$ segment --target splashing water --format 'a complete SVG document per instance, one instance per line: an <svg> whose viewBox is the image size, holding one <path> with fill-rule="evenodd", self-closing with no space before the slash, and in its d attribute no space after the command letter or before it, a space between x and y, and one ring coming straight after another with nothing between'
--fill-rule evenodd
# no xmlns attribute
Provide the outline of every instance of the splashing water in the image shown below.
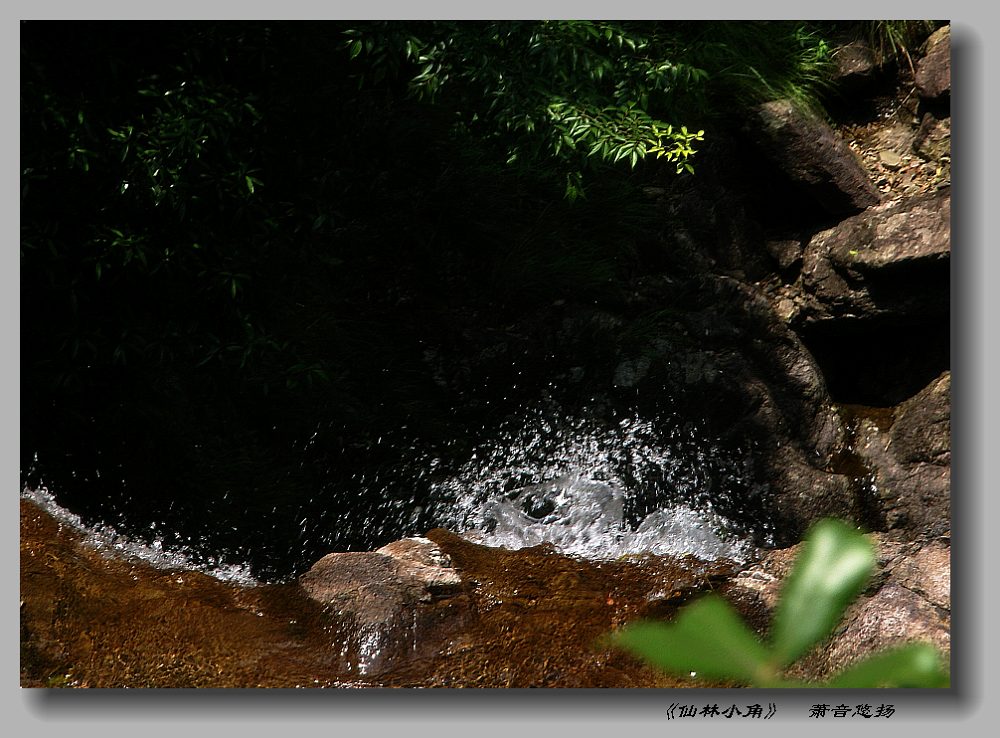
<svg viewBox="0 0 1000 738"><path fill-rule="evenodd" d="M603 408L586 416L569 414L551 399L516 414L470 453L451 452L447 461L430 453L416 440L408 449L398 445L399 463L367 478L363 473L347 484L332 479L330 487L316 491L295 530L287 530L289 557L302 572L326 553L361 548L369 550L406 536L422 535L434 527L446 527L483 544L516 549L548 542L565 554L595 559L610 559L629 554L693 555L705 560L743 559L751 546L742 537L750 531L767 546L771 531L759 512L760 490L753 485L750 455L742 450L723 449L695 424L670 417L648 420L634 413L623 417ZM127 534L106 523L89 525L61 506L43 485L21 492L60 521L82 532L88 545L111 554L143 560L159 568L198 570L222 580L249 585L288 579L290 567L281 566L263 575L255 569L254 548L242 553L225 548L216 538L190 535L182 542L162 522ZM345 547L342 537L346 531L364 543Z"/></svg>
<svg viewBox="0 0 1000 738"><path fill-rule="evenodd" d="M655 511L646 516L634 531L627 526L623 517L624 493L618 488L580 476L568 476L522 490L511 498L490 500L484 505L480 516L484 524L482 530L473 530L467 534L473 541L515 549L549 542L563 552L588 558L610 559L629 554L692 555L705 560L724 558L742 560L746 553L747 543L725 538L718 531L725 527L725 521L720 516L680 506Z"/></svg>
<svg viewBox="0 0 1000 738"><path fill-rule="evenodd" d="M501 430L498 441L477 450L455 475L434 485L433 517L442 525L462 532L476 542L515 549L548 542L565 554L607 560L628 554L690 554L703 559L744 559L751 545L728 532L735 526L714 510L718 504L736 501L748 489L749 461L741 452L727 452L708 442L693 425L629 417L612 424L564 416L542 407L528 415L523 426Z"/></svg>
<svg viewBox="0 0 1000 738"><path fill-rule="evenodd" d="M164 546L162 538L156 537L149 543L121 534L113 527L102 524L87 526L79 516L60 506L51 492L47 488L32 489L24 487L20 496L33 502L59 522L83 534L84 544L102 553L120 558L142 561L158 569L169 570L192 570L199 571L220 580L244 586L253 586L261 583L252 575L249 566L223 563L210 557L202 563L195 563L196 557L194 551Z"/></svg>

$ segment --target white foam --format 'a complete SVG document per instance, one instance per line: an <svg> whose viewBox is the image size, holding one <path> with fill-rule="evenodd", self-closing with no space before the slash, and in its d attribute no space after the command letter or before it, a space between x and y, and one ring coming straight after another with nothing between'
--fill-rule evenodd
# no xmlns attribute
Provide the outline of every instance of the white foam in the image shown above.
<svg viewBox="0 0 1000 738"><path fill-rule="evenodd" d="M59 522L83 534L83 544L102 553L124 559L139 560L161 570L176 570L199 571L220 580L246 586L254 586L260 583L245 565L227 564L210 558L206 563L195 563L190 552L182 548L176 549L166 547L159 536L149 542L141 541L122 534L110 526L104 525L87 526L78 515L59 505L52 493L46 488L33 489L23 487L21 497L32 501Z"/></svg>
<svg viewBox="0 0 1000 738"><path fill-rule="evenodd" d="M629 554L691 555L708 561L720 559L744 560L752 546L723 532L733 526L713 510L707 487L714 485L713 494L722 498L741 483L743 471L738 458L729 463L723 454L693 428L652 422L634 416L609 426L539 410L525 414L527 421L519 428L505 430L491 447L478 448L456 475L437 484L437 514L446 527L457 529L476 542L513 549L548 543L567 554L594 559L610 559ZM627 522L626 509L641 496L650 511L632 526Z"/></svg>
<svg viewBox="0 0 1000 738"><path fill-rule="evenodd" d="M748 543L735 539L726 539L718 532L725 524L721 518L680 506L655 511L646 516L635 530L628 528L623 517L623 492L613 486L580 476L568 476L528 488L512 498L493 498L483 506L479 523L484 528L468 531L465 535L475 542L512 549L517 549L549 543L562 553L593 559L613 559L627 554L690 555L708 561L722 559L743 560L748 550ZM546 502L543 515L535 516L525 511L525 505L537 505L540 497Z"/></svg>

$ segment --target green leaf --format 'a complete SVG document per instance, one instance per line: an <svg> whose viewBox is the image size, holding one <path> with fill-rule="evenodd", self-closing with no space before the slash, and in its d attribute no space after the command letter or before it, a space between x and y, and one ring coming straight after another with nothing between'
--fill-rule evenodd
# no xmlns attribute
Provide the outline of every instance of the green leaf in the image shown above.
<svg viewBox="0 0 1000 738"><path fill-rule="evenodd" d="M807 534L806 541L784 586L776 609L771 636L774 655L780 665L787 666L830 633L850 601L860 593L875 563L874 550L863 534L840 521L829 519L818 522Z"/></svg>
<svg viewBox="0 0 1000 738"><path fill-rule="evenodd" d="M768 652L727 602L718 596L708 595L682 609L673 624L641 622L626 627L612 635L612 642L662 669L681 674L693 673L703 677L753 683L768 673Z"/></svg>
<svg viewBox="0 0 1000 738"><path fill-rule="evenodd" d="M944 671L939 654L933 646L927 643L917 643L894 648L872 656L842 671L823 686L834 688L890 688L899 687L922 688L937 688L951 686L948 674Z"/></svg>
<svg viewBox="0 0 1000 738"><path fill-rule="evenodd" d="M362 48L362 44L361 40L355 40L350 47L349 54L349 58L352 59L356 58L361 52Z"/></svg>

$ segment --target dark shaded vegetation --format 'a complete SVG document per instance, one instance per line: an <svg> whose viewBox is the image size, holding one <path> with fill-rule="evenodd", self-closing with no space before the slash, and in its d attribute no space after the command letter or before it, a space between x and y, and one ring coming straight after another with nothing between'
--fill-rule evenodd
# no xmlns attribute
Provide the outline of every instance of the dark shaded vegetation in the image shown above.
<svg viewBox="0 0 1000 738"><path fill-rule="evenodd" d="M22 476L25 484L49 483L69 507L141 530L162 522L179 543L203 540L272 574L303 565L302 550L379 544L405 530L414 489L358 498L357 479L398 463L413 438L456 455L571 366L612 365L629 326L567 345L551 343L566 306L621 310L630 280L668 264L640 186L661 174L652 142L695 144L694 132L738 115L740 107L777 95L813 101L823 92L826 44L817 30L794 24L427 24L355 26L330 23L27 23L21 27L21 116ZM604 121L605 129L582 131L564 110L542 120L555 97ZM356 509L356 523L330 531L332 509ZM516 61L518 74L511 88L496 84L496 69ZM697 152L687 149L666 158L686 176ZM547 33L537 64L517 46ZM566 400L578 402L609 387L577 385ZM527 321L539 330L527 338L513 330Z"/></svg>

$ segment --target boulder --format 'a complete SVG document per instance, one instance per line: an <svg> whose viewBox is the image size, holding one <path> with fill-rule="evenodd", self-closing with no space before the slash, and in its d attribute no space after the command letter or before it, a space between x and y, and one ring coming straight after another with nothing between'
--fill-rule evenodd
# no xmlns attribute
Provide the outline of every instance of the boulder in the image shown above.
<svg viewBox="0 0 1000 738"><path fill-rule="evenodd" d="M746 124L746 131L763 156L774 164L800 189L806 193L830 215L847 215L857 213L880 202L880 195L858 158L843 139L821 118L787 100L778 100L755 107Z"/></svg>
<svg viewBox="0 0 1000 738"><path fill-rule="evenodd" d="M309 597L324 605L329 613L338 619L343 643L342 652L359 674L371 674L388 667L396 654L409 651L402 644L428 641L428 632L439 624L438 612L421 606L459 593L462 581L446 556L429 539L415 538L395 542L372 552L331 553L324 557L299 578L299 585Z"/></svg>
<svg viewBox="0 0 1000 738"><path fill-rule="evenodd" d="M892 583L881 588L875 595L862 599L849 610L845 619L846 625L837 632L817 665L821 676L831 676L862 659L887 649L913 642L928 642L944 654L950 654L950 618L917 593L898 584Z"/></svg>
<svg viewBox="0 0 1000 738"><path fill-rule="evenodd" d="M925 45L926 51L923 57L917 62L915 80L916 89L921 98L928 100L934 100L950 95L950 63L951 59L950 40L950 25L946 25L934 32L927 40Z"/></svg>
<svg viewBox="0 0 1000 738"><path fill-rule="evenodd" d="M950 545L946 537L929 541L913 554L903 557L893 568L893 577L897 583L919 595L932 605L945 612L951 612Z"/></svg>
<svg viewBox="0 0 1000 738"><path fill-rule="evenodd" d="M950 372L946 372L913 397L897 407L892 427L886 433L870 422L863 422L859 428L856 454L872 469L874 486L881 516L887 529L911 536L942 535L950 530L950 497L951 481L950 458Z"/></svg>
<svg viewBox="0 0 1000 738"><path fill-rule="evenodd" d="M868 81L873 75L877 66L875 55L869 44L863 40L856 40L838 47L832 52L831 56L836 66L831 78L839 83L854 86L860 81Z"/></svg>
<svg viewBox="0 0 1000 738"><path fill-rule="evenodd" d="M876 568L865 592L848 609L830 637L791 669L790 676L808 681L818 681L829 678L854 662L888 648L910 642L923 641L933 644L947 661L950 656L950 546L948 538L926 539L922 542L903 543L893 540L886 534L873 534L871 538L876 550ZM785 581L802 547L798 546L766 552L759 561L742 571L723 585L720 590L762 636L768 630Z"/></svg>
<svg viewBox="0 0 1000 738"><path fill-rule="evenodd" d="M774 240L766 242L766 249L774 260L782 274L789 274L797 271L801 267L804 244L798 239L785 239L783 240Z"/></svg>
<svg viewBox="0 0 1000 738"><path fill-rule="evenodd" d="M912 150L925 160L933 162L939 162L945 157L949 157L951 152L951 138L950 117L939 119L928 111L923 117L919 128L912 144Z"/></svg>
<svg viewBox="0 0 1000 738"><path fill-rule="evenodd" d="M803 258L802 284L809 306L801 317L806 323L839 318L907 317L948 314L950 309L950 188L933 193L884 204L847 219L830 229L819 232L807 244Z"/></svg>
<svg viewBox="0 0 1000 738"><path fill-rule="evenodd" d="M681 392L695 400L702 412L718 419L720 427L730 427L744 420L760 428L770 438L780 441L796 437L810 453L827 458L841 439L838 416L831 407L821 373L795 332L777 315L771 303L756 287L726 276L704 275L694 279L666 284L649 281L644 284L644 290L669 289L673 294L676 340L662 348L668 361L667 373Z"/></svg>
<svg viewBox="0 0 1000 738"><path fill-rule="evenodd" d="M434 596L452 592L461 586L461 579L436 547L425 539L404 539L372 552L329 553L301 576L298 582L308 595L322 604L349 611L363 620L375 622L388 620L407 606L432 600Z"/></svg>
<svg viewBox="0 0 1000 738"><path fill-rule="evenodd" d="M950 465L950 410L951 374L947 371L918 394L898 407L896 411L896 418L891 429L894 455L903 464L927 463L945 466Z"/></svg>

